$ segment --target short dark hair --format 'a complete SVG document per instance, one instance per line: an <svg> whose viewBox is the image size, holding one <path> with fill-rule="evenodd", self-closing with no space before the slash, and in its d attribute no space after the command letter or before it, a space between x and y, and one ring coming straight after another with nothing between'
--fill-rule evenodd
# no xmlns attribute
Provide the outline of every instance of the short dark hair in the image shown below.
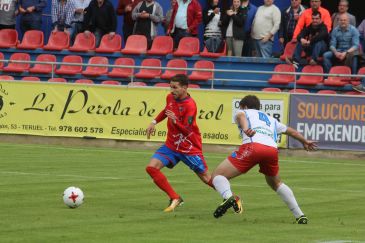
<svg viewBox="0 0 365 243"><path fill-rule="evenodd" d="M260 110L260 101L258 97L254 95L247 95L241 100L239 104L241 108L247 107L249 109L253 109Z"/></svg>
<svg viewBox="0 0 365 243"><path fill-rule="evenodd" d="M189 84L189 80L187 75L183 74L177 74L171 78L170 82L177 82L182 86L188 86Z"/></svg>
<svg viewBox="0 0 365 243"><path fill-rule="evenodd" d="M317 11L319 10L316 10L312 11L312 16L318 16L318 14L321 19L321 12Z"/></svg>

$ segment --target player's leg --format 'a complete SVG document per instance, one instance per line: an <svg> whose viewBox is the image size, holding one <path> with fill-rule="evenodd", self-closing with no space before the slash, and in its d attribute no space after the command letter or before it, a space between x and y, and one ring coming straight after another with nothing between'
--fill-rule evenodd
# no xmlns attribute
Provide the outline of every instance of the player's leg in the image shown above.
<svg viewBox="0 0 365 243"><path fill-rule="evenodd" d="M297 202L293 192L287 185L282 182L279 176L280 175L274 176L269 176L265 175L266 181L269 186L276 192L285 203L291 211L296 219L297 223L302 224L307 224L308 220L304 214L301 210Z"/></svg>
<svg viewBox="0 0 365 243"><path fill-rule="evenodd" d="M166 146L162 146L161 148L157 150L155 154L152 157L149 163L146 167L146 171L151 177L156 185L169 196L170 200L169 207L164 210L165 212L169 212L174 210L175 208L183 203L183 201L180 196L176 193L168 181L166 177L161 171L162 168L166 166L173 167L177 162L175 158L171 152Z"/></svg>
<svg viewBox="0 0 365 243"><path fill-rule="evenodd" d="M179 155L179 159L185 164L192 170L193 170L200 179L206 184L212 187L213 187L211 174L209 173L207 164L203 155L201 154L193 155L189 155L180 153Z"/></svg>

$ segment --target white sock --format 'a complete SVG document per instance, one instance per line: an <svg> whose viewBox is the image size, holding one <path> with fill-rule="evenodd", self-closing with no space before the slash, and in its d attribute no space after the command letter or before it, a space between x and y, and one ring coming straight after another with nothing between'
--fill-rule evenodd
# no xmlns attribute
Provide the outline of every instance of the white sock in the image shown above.
<svg viewBox="0 0 365 243"><path fill-rule="evenodd" d="M304 215L299 206L292 191L288 186L283 183L278 187L278 188L276 192L287 205L290 210L291 210L295 217L296 218L300 217L300 216Z"/></svg>
<svg viewBox="0 0 365 243"><path fill-rule="evenodd" d="M221 195L224 199L227 199L233 195L230 186L230 184L227 178L221 175L217 175L219 176L215 176L212 182L215 188Z"/></svg>

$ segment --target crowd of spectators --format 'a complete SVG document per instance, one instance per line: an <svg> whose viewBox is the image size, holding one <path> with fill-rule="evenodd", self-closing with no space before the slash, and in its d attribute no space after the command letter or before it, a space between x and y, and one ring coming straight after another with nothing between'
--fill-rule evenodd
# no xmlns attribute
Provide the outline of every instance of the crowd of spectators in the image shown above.
<svg viewBox="0 0 365 243"><path fill-rule="evenodd" d="M248 0L232 0L231 6L227 9L223 9L220 0L208 0L207 8L203 10L198 0L170 0L170 9L164 11L160 4L155 0L120 0L116 9L109 0L52 0L52 25L53 31L64 31L70 34L72 44L77 34L83 32L87 36L94 32L96 39L96 46L98 46L103 35L108 34L111 39L115 36L117 25L117 15L123 15L124 20L122 28L124 41L132 34L146 35L149 48L157 32L158 25L163 25L166 35L172 35L176 49L181 38L189 36L197 37L199 25L204 24L204 43L209 52L221 52L225 45L229 56L253 56L267 58L275 56L273 49L274 38L277 34L283 51L289 42L296 44L295 53L292 58L287 58L286 62L315 65L321 63L327 73L334 63L351 66L353 74L357 72L358 64L364 48L365 20L357 27L356 17L348 12L349 6L349 0L338 0L338 11L331 15L329 11L321 6L321 0L311 0L308 8L302 5L301 0L291 0L290 6L280 11L273 0L263 0L262 6L255 6ZM47 0L0 0L0 29L9 28L15 28L17 15L20 15L20 28L23 33L28 30L34 29L41 30L42 12L47 5Z"/></svg>

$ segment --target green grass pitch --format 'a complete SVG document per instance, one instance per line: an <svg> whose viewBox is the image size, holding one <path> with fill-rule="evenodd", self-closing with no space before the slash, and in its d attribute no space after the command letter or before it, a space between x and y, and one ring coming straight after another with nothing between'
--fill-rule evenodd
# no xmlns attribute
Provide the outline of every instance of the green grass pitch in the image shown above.
<svg viewBox="0 0 365 243"><path fill-rule="evenodd" d="M293 216L277 195L266 185L263 177L256 167L247 174L232 180L232 190L243 197L245 210L244 214L236 215L231 212L219 219L215 219L212 214L221 199L217 192L206 186L184 164L180 164L172 170L162 169L175 189L185 199L185 204L172 213L162 213L169 200L153 183L145 171L145 166L154 151L106 149L100 148L67 148L59 146L0 144L0 242L157 242L291 242L365 242L365 161L316 158L281 157L281 176L284 182L292 188L301 207L309 219L309 225L295 225ZM85 194L85 202L79 209L69 209L63 204L62 197L63 190L69 186L79 186ZM227 154L208 153L205 155L211 172Z"/></svg>

